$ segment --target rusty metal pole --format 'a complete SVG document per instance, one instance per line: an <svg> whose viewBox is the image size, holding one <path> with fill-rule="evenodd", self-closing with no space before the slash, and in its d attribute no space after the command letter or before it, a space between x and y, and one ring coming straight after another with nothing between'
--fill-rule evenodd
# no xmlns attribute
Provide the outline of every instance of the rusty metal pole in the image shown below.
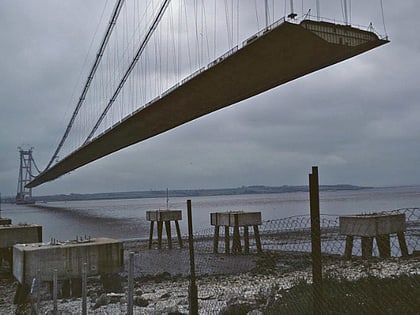
<svg viewBox="0 0 420 315"><path fill-rule="evenodd" d="M190 267L190 274L189 297L189 315L198 315L198 291L196 283L195 267L194 252L193 226L192 221L192 211L191 200L187 200L187 207L188 223L189 245Z"/></svg>
<svg viewBox="0 0 420 315"><path fill-rule="evenodd" d="M323 313L322 271L321 243L320 222L319 190L318 167L314 166L312 168L312 174L309 174L309 184L310 204L311 226L312 264L313 288L313 315L319 315Z"/></svg>

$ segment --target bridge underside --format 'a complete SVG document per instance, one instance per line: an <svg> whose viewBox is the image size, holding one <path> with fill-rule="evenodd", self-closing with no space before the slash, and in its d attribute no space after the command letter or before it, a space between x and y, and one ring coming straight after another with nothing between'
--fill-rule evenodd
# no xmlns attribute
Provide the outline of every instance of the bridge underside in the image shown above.
<svg viewBox="0 0 420 315"><path fill-rule="evenodd" d="M159 134L202 116L238 102L305 75L370 50L387 42L387 40L380 39L373 33L342 25L337 25L324 22L304 21L299 24L285 22L248 40L242 48L214 64L163 96L148 106L134 113L128 118L97 137L42 173L29 183L26 187L35 187L116 151Z"/></svg>

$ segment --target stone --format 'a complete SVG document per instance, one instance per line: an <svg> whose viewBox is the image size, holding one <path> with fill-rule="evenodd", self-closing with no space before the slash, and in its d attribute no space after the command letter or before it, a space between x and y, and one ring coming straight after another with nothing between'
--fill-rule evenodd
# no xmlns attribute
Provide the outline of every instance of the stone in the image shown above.
<svg viewBox="0 0 420 315"><path fill-rule="evenodd" d="M108 293L107 296L109 299L109 303L117 303L126 295L123 293Z"/></svg>
<svg viewBox="0 0 420 315"><path fill-rule="evenodd" d="M148 300L145 299L140 296L135 296L134 295L133 300L134 305L141 307L147 307L149 304Z"/></svg>
<svg viewBox="0 0 420 315"><path fill-rule="evenodd" d="M95 305L94 304L93 309L96 309L102 307L100 306L108 305L110 301L109 297L105 293L101 295L97 298Z"/></svg>
<svg viewBox="0 0 420 315"><path fill-rule="evenodd" d="M236 304L232 304L225 307L221 310L219 314L222 315L231 315L246 314L251 311L253 307L249 304L245 303L240 303Z"/></svg>
<svg viewBox="0 0 420 315"><path fill-rule="evenodd" d="M135 295L141 296L144 292L140 289L136 289L135 291Z"/></svg>
<svg viewBox="0 0 420 315"><path fill-rule="evenodd" d="M159 297L162 299L166 299L170 297L170 293L166 292L168 293L165 293Z"/></svg>

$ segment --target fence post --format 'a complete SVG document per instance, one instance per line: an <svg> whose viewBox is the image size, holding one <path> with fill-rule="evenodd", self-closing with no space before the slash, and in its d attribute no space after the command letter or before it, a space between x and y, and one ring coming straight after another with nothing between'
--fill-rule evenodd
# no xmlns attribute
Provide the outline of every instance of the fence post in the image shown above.
<svg viewBox="0 0 420 315"><path fill-rule="evenodd" d="M57 294L58 296L58 273L57 269L54 269L53 272L53 313L54 315L58 315Z"/></svg>
<svg viewBox="0 0 420 315"><path fill-rule="evenodd" d="M85 262L82 267L82 315L87 315L87 263Z"/></svg>
<svg viewBox="0 0 420 315"><path fill-rule="evenodd" d="M195 270L194 251L193 229L192 222L192 213L191 200L187 200L187 208L188 222L189 244L190 268L190 274L189 297L189 315L198 315L198 294L197 290Z"/></svg>
<svg viewBox="0 0 420 315"><path fill-rule="evenodd" d="M323 313L323 304L322 271L321 243L320 222L319 192L318 166L312 166L312 174L309 174L309 183L310 205L311 226L312 264L313 288L313 312L315 315L319 315Z"/></svg>
<svg viewBox="0 0 420 315"><path fill-rule="evenodd" d="M129 259L128 278L128 293L127 310L127 314L129 315L133 315L133 302L134 282L134 252L130 252L129 255Z"/></svg>
<svg viewBox="0 0 420 315"><path fill-rule="evenodd" d="M40 269L37 269L36 274L37 291L36 298L36 307L37 313L38 315L40 305L41 289L41 273Z"/></svg>
<svg viewBox="0 0 420 315"><path fill-rule="evenodd" d="M37 281L36 275L32 280L31 286L30 289L30 302L33 315L34 314L38 314L38 309L34 300L35 300L34 297L33 298L37 285Z"/></svg>

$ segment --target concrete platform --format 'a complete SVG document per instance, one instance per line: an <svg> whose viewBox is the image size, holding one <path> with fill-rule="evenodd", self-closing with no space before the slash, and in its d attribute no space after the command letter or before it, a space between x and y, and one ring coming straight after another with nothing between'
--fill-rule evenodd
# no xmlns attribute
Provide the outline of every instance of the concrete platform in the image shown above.
<svg viewBox="0 0 420 315"><path fill-rule="evenodd" d="M54 269L58 270L57 271L58 280L64 280L74 278L81 278L83 263L87 263L87 276L111 274L121 271L123 264L123 245L121 241L108 238L94 238L89 240L75 241L67 241L62 243L50 244L42 243L22 244L18 244L13 247L13 274L18 281L22 284L30 284L32 280L36 275L39 269L40 281L52 281Z"/></svg>
<svg viewBox="0 0 420 315"><path fill-rule="evenodd" d="M146 211L146 219L149 221L169 221L182 220L182 211L180 210L153 210L149 211Z"/></svg>
<svg viewBox="0 0 420 315"><path fill-rule="evenodd" d="M242 253L242 247L240 239L240 226L243 230L244 246L244 253L249 254L249 226L252 226L254 231L254 236L258 253L262 253L262 249L258 225L262 224L261 212L227 211L229 212L221 212L211 213L210 216L211 225L215 225L214 236L214 253L218 253L218 248L220 231L220 227L224 225L225 247L225 253L230 254L230 227L233 227L232 254Z"/></svg>
<svg viewBox="0 0 420 315"><path fill-rule="evenodd" d="M404 234L406 227L405 214L371 214L367 215L361 215L343 216L339 217L340 234L346 235L345 259L351 259L354 237L356 236L361 237L362 253L362 258L369 258L372 256L373 244L373 240L376 239L380 256L385 258L391 256L390 237L391 234L397 234L402 256L404 257L408 256L408 251Z"/></svg>
<svg viewBox="0 0 420 315"><path fill-rule="evenodd" d="M0 218L0 225L10 225L12 220L7 218Z"/></svg>
<svg viewBox="0 0 420 315"><path fill-rule="evenodd" d="M340 233L346 235L361 236L374 237L378 235L392 234L394 233L403 232L406 230L405 221L405 214L371 214L369 215L361 215L341 216L339 217Z"/></svg>
<svg viewBox="0 0 420 315"><path fill-rule="evenodd" d="M241 226L258 225L262 224L261 212L253 212L233 211L228 212L221 212L211 213L210 216L211 221L211 225L218 226Z"/></svg>
<svg viewBox="0 0 420 315"><path fill-rule="evenodd" d="M157 224L158 248L161 249L162 245L162 240L163 224L165 223L168 244L168 248L172 250L172 243L171 224L170 226L171 221L174 221L178 239L178 243L182 249L183 244L178 220L182 220L182 210L152 210L150 211L146 211L146 217L147 221L150 221L149 244L149 249L152 249L153 239L154 222L158 223Z"/></svg>
<svg viewBox="0 0 420 315"><path fill-rule="evenodd" d="M15 244L26 243L42 242L42 226L33 224L34 225L0 225L0 248L12 248Z"/></svg>

